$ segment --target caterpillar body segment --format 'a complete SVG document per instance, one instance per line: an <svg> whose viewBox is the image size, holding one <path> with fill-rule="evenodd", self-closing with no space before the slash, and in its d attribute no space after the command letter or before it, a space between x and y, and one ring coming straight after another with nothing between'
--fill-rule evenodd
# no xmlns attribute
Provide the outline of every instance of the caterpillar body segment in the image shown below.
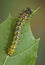
<svg viewBox="0 0 45 65"><path fill-rule="evenodd" d="M19 30L15 32L14 31L14 35L18 35L19 36L21 34Z"/></svg>
<svg viewBox="0 0 45 65"><path fill-rule="evenodd" d="M32 12L30 8L26 8L28 9L24 10L22 14L20 14L19 18L18 16L19 20L18 19L17 24L15 28L13 40L11 44L11 45L8 50L8 54L9 56L13 55L15 49L19 39L23 25L25 24L28 18Z"/></svg>
<svg viewBox="0 0 45 65"><path fill-rule="evenodd" d="M16 28L16 30L21 30L22 28L22 27L18 25Z"/></svg>
<svg viewBox="0 0 45 65"><path fill-rule="evenodd" d="M17 25L21 27L24 25L23 22L18 22ZM23 21L23 20L22 19L22 21Z"/></svg>

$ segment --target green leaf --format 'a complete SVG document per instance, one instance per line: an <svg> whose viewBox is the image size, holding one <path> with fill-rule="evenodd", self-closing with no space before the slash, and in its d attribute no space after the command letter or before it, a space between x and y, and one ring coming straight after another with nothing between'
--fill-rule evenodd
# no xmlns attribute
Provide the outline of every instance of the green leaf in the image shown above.
<svg viewBox="0 0 45 65"><path fill-rule="evenodd" d="M19 42L17 45L16 49L13 55L7 59L7 61L5 65L35 65L36 60L37 56L38 47L39 43L39 40L34 38L33 34L32 33L30 24L30 20L28 20L23 27L21 33L20 37ZM14 30L16 21L19 20L17 18L15 19L11 17L8 17L7 20L6 20L1 24L0 25L0 65L3 65L4 62L6 57L7 57L7 53L6 52L8 46L8 44L9 46L12 41Z"/></svg>

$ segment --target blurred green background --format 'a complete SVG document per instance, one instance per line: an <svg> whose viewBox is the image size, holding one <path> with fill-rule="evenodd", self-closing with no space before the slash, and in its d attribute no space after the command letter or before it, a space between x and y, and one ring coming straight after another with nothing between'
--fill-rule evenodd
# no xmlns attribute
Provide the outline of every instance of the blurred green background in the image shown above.
<svg viewBox="0 0 45 65"><path fill-rule="evenodd" d="M39 37L41 38L39 47L38 56L37 60L36 65L45 65L45 0L0 0L0 23L1 23L5 20L6 20L9 15L9 14L14 17L17 17L20 12L24 9L28 7L33 8L31 9L35 9L40 6L40 10L32 17L31 22L31 26L33 34L36 38L40 38Z"/></svg>

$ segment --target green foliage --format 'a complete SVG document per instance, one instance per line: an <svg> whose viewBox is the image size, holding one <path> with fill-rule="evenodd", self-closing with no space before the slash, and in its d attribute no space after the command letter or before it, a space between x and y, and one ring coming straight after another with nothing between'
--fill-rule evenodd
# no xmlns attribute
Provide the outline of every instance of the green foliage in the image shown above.
<svg viewBox="0 0 45 65"><path fill-rule="evenodd" d="M21 33L20 37L19 42L17 45L16 49L14 53L14 55L13 55L7 59L6 65L35 65L36 60L37 56L38 47L39 43L39 40L35 39L32 33L30 25L30 21L28 20L23 27ZM8 17L7 20L6 20L1 24L0 25L0 65L3 65L3 63L7 55L6 52L8 46L12 41L14 31L15 25L15 24L18 19L15 19L11 17Z"/></svg>

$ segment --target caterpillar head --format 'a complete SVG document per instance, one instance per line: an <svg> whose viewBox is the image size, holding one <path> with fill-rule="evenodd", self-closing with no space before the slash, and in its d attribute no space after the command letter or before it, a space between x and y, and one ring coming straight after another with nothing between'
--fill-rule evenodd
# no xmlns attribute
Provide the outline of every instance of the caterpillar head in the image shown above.
<svg viewBox="0 0 45 65"><path fill-rule="evenodd" d="M32 9L28 8L23 11L23 16L26 21L28 18L32 13Z"/></svg>
<svg viewBox="0 0 45 65"><path fill-rule="evenodd" d="M27 9L28 13L31 14L32 13L32 9L28 8Z"/></svg>
<svg viewBox="0 0 45 65"><path fill-rule="evenodd" d="M24 10L23 11L20 15L19 17L22 21L22 19L26 21L31 14L32 14L32 10L33 9L27 8Z"/></svg>

